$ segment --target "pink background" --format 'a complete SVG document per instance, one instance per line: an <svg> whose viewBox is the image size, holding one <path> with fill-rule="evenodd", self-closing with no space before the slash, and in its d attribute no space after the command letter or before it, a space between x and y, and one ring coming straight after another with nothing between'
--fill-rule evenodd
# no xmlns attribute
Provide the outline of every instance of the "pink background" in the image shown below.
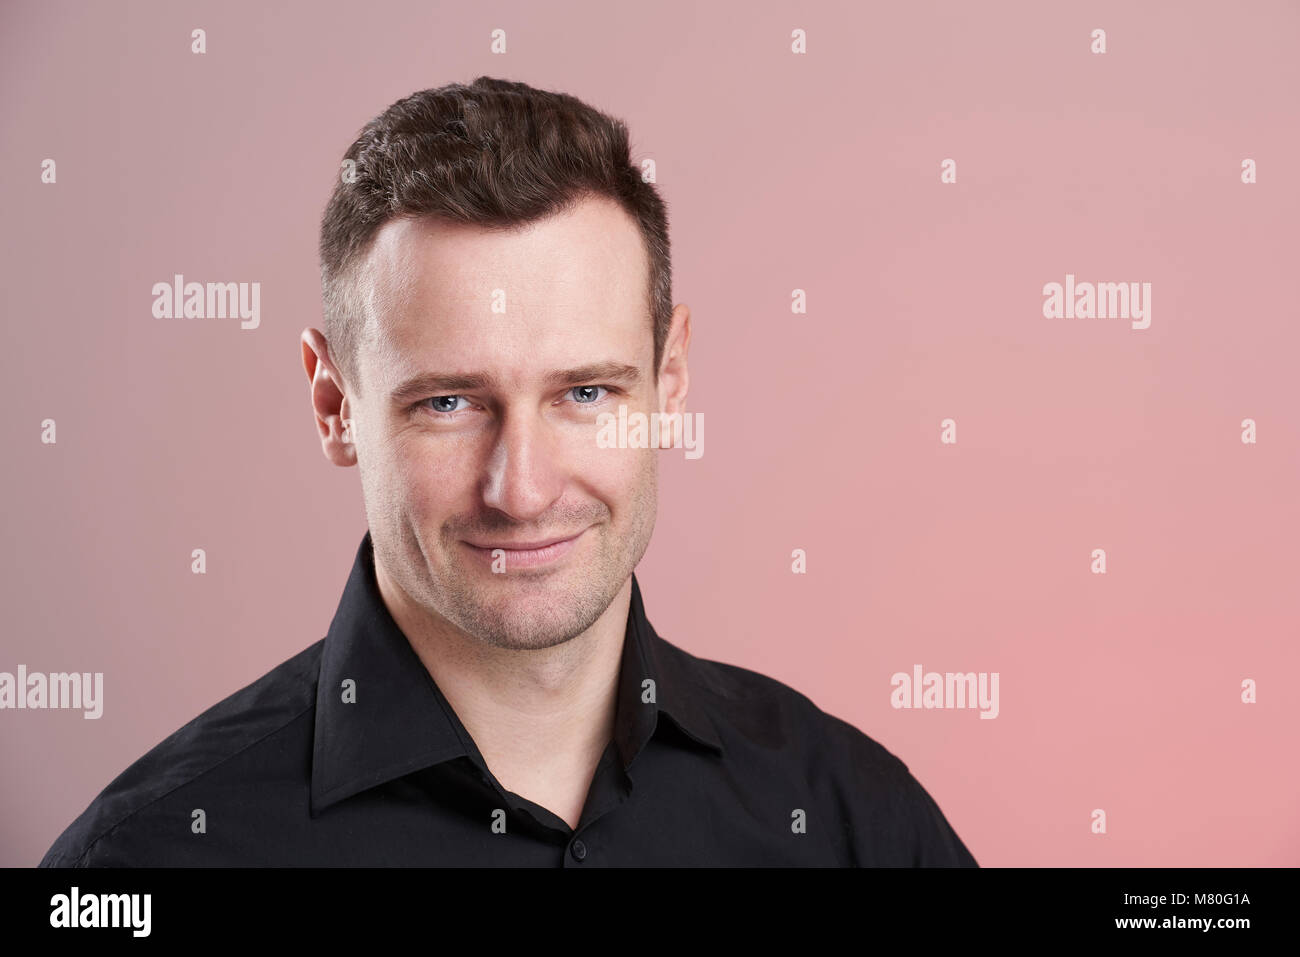
<svg viewBox="0 0 1300 957"><path fill-rule="evenodd" d="M630 123L637 157L653 156L673 224L675 299L694 311L691 407L707 419L703 459L664 452L659 527L639 572L651 620L665 637L698 655L747 666L785 681L901 756L983 865L1300 865L1298 453L1296 261L1300 155L1298 9L1294 3L660 3L612 9L604 3L7 3L0 12L5 344L0 356L5 462L2 671L104 671L105 713L95 722L74 711L0 711L0 865L30 865L114 775L179 725L325 634L365 525L357 474L326 463L314 429L297 340L319 322L318 222L344 150L367 120L409 92L487 74L572 93ZM151 285L177 273L197 281L261 282L262 325L153 319ZM919 663L927 670L1000 673L1000 714L891 708L889 676ZM1043 319L1042 285L1079 279L1151 282L1153 321ZM939 444L939 422L957 420L958 445ZM808 290L808 315L790 314L792 289ZM791 549L808 550L808 574L790 573ZM189 572L193 547L207 549L208 574ZM508 54L489 53L492 29L507 30ZM942 159L958 161L958 183L939 183ZM1106 809L1108 834L1090 833L1091 809ZM808 31L808 54L789 52L794 27ZM207 29L207 54L190 53L192 28ZM40 443L44 418L57 419L58 445ZM1258 421L1258 445L1239 441L1245 417ZM1107 549L1109 573L1089 572L1095 547ZM1240 702L1242 679L1258 681L1258 704ZM1107 30L1109 53L1089 52L1095 27ZM1258 162L1258 184L1239 182L1245 157ZM57 185L39 182L44 158L57 160Z"/></svg>

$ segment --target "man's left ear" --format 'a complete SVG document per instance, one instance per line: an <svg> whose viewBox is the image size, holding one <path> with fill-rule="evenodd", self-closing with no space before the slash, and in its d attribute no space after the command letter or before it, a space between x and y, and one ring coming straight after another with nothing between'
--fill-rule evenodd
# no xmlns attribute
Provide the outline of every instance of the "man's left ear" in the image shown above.
<svg viewBox="0 0 1300 957"><path fill-rule="evenodd" d="M669 332L664 345L657 385L659 411L669 416L675 413L683 414L689 385L688 354L691 336L690 310L686 304L678 304L672 314ZM661 449L666 438L671 443L671 435L664 436L665 426L671 431L671 421L660 418Z"/></svg>

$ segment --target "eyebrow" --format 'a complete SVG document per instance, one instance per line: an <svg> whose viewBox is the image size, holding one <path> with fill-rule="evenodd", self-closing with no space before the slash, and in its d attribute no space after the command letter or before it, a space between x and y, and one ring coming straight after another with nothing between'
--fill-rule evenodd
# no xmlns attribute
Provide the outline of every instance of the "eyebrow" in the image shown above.
<svg viewBox="0 0 1300 957"><path fill-rule="evenodd" d="M399 405L437 394L455 394L471 391L491 390L498 387L497 379L486 373L421 373L403 382L392 391L391 400ZM633 386L641 380L640 370L635 366L611 361L595 363L571 369L554 371L544 377L547 386L574 386L594 381L608 381Z"/></svg>

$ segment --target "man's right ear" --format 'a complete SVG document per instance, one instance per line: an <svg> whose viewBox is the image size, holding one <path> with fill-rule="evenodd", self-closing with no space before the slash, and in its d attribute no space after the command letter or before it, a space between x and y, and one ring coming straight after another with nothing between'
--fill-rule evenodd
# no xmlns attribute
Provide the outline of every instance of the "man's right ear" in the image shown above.
<svg viewBox="0 0 1300 957"><path fill-rule="evenodd" d="M301 337L303 363L309 382L310 398L324 454L332 463L344 467L356 464L355 426L351 424L351 412L342 377L329 358L328 342L318 329L306 328Z"/></svg>

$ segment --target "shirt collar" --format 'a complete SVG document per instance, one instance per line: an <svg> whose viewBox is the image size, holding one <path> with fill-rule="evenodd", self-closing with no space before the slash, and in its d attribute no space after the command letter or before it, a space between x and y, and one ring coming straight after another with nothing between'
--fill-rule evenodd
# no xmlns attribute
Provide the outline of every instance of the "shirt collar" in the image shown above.
<svg viewBox="0 0 1300 957"><path fill-rule="evenodd" d="M457 757L467 757L487 770L477 747L387 609L376 581L371 535L367 529L357 552L351 572L324 642L317 688L311 781L312 813L373 786ZM647 619L635 574L620 667L614 737L625 771L648 740L663 727L657 716L665 713L690 742L722 752L721 740L703 703L694 665L696 659L660 638Z"/></svg>

